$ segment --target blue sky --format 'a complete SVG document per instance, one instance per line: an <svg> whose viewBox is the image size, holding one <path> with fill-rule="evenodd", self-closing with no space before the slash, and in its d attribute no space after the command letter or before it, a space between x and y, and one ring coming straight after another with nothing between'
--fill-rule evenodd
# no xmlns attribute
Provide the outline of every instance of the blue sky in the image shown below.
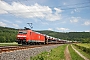
<svg viewBox="0 0 90 60"><path fill-rule="evenodd" d="M16 28L20 28L20 29L24 27L30 27L26 24L29 23L33 23L33 30L49 30L61 32L81 32L85 31L86 32L90 32L90 0L0 0L0 26L7 27Z"/></svg>

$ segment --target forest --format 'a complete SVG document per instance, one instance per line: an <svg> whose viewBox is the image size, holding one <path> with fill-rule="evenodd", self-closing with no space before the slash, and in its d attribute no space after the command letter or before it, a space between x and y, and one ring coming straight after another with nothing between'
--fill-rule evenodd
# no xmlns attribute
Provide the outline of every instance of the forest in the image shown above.
<svg viewBox="0 0 90 60"><path fill-rule="evenodd" d="M34 30L34 31L44 34L54 37L66 40L73 41L77 41L85 43L90 43L90 32L59 32L51 31L47 30L39 31ZM0 43L9 42L15 42L17 33L18 33L18 29L6 27L0 27Z"/></svg>
<svg viewBox="0 0 90 60"><path fill-rule="evenodd" d="M0 43L13 42L15 42L17 33L18 31L18 29L11 28L5 27L0 27Z"/></svg>

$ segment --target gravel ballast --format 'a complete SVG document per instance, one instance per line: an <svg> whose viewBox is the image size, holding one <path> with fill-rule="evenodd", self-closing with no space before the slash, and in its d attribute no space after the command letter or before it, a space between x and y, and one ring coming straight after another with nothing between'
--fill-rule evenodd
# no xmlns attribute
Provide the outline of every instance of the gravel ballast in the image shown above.
<svg viewBox="0 0 90 60"><path fill-rule="evenodd" d="M7 52L0 53L0 60L30 60L30 57L35 56L40 53L44 51L50 51L52 49L57 47L61 45L61 44L56 45L58 44L54 45L46 46L40 47L32 48L20 50L15 51Z"/></svg>

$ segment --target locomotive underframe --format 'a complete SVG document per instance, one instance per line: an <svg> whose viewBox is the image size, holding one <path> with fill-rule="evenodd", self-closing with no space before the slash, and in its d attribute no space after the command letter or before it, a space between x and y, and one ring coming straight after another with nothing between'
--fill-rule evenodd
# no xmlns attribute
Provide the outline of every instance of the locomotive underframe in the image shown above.
<svg viewBox="0 0 90 60"><path fill-rule="evenodd" d="M39 42L31 40L25 41L27 40L17 40L18 44L27 45L38 45L43 44L47 44L47 43L46 39L45 42Z"/></svg>

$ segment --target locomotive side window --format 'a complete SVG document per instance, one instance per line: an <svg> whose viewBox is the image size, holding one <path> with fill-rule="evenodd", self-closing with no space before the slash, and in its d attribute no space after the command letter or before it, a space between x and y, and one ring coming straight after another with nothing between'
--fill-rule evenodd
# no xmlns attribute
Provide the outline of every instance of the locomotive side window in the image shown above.
<svg viewBox="0 0 90 60"><path fill-rule="evenodd" d="M31 31L30 34L31 36Z"/></svg>

